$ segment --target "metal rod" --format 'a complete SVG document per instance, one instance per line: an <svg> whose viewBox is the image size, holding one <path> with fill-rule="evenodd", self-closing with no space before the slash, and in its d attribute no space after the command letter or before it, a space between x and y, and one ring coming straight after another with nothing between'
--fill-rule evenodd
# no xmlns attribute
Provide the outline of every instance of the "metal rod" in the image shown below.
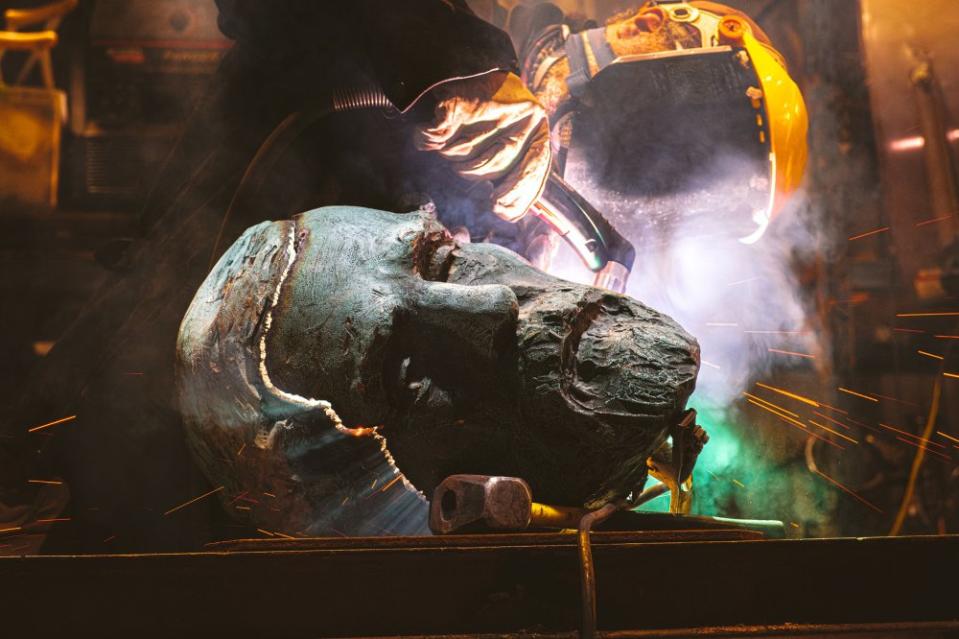
<svg viewBox="0 0 959 639"><path fill-rule="evenodd" d="M624 508L626 502L618 501L607 504L601 508L587 514L580 520L578 538L581 574L581 599L582 605L580 639L594 639L596 635L597 623L596 589L595 584L595 569L592 556L590 537L591 530L594 525L601 523L618 511Z"/></svg>

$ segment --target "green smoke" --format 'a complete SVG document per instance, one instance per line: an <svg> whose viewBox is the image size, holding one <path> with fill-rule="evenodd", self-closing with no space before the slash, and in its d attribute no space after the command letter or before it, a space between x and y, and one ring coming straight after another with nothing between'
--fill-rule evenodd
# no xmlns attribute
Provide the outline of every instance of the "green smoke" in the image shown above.
<svg viewBox="0 0 959 639"><path fill-rule="evenodd" d="M776 444L763 435L772 425L764 425L750 414L743 414L734 406L720 406L695 396L689 404L698 410L698 423L709 433L709 441L697 462L693 475L694 497L692 514L749 519L774 519L783 521L788 533L821 536L833 533L828 514L833 510L836 497L822 482L809 473L802 458L793 456L785 461L777 461L766 448ZM642 506L640 510L652 512L669 512L669 496L665 495Z"/></svg>

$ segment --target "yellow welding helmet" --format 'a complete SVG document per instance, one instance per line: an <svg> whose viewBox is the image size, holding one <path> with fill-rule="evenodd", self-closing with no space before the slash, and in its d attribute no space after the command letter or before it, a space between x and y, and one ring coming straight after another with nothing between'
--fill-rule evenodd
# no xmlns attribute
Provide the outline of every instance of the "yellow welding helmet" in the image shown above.
<svg viewBox="0 0 959 639"><path fill-rule="evenodd" d="M770 160L773 182L771 186L770 219L778 214L791 194L799 188L805 171L808 151L807 141L808 117L803 97L798 87L789 75L781 56L769 45L759 40L755 34L751 22L738 15L723 16L719 26L720 42L727 42L746 51L759 79L761 92L758 101L766 117L770 148Z"/></svg>
<svg viewBox="0 0 959 639"><path fill-rule="evenodd" d="M752 243L762 237L770 221L781 212L802 181L806 165L808 117L801 92L789 74L785 62L758 25L742 13L715 2L700 0L660 0L646 3L637 13L652 12L690 32L693 46L617 57L604 45L602 28L570 38L567 47L576 68L572 43L588 50L586 58L597 63L572 80L578 99L565 175L596 207L608 211L614 222L629 230L639 218L651 226L663 226L667 219L722 216L724 226L744 243Z"/></svg>

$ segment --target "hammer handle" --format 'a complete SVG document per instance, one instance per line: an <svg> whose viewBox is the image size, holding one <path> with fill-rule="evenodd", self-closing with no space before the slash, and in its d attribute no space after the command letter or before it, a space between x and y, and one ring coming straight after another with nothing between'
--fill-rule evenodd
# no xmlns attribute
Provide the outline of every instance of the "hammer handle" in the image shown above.
<svg viewBox="0 0 959 639"><path fill-rule="evenodd" d="M533 502L531 506L530 527L562 529L574 529L578 527L581 519L588 511L576 508L552 506Z"/></svg>

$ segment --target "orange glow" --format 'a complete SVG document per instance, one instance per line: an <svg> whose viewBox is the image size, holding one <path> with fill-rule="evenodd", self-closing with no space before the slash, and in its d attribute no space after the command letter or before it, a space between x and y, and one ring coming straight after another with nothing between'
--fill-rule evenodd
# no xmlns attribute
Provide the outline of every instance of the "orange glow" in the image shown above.
<svg viewBox="0 0 959 639"><path fill-rule="evenodd" d="M850 427L828 416L818 412L814 412L814 416L815 415L848 430L851 430Z"/></svg>
<svg viewBox="0 0 959 639"><path fill-rule="evenodd" d="M886 424L880 423L879 425L882 427L915 440L936 446L943 449L947 448L943 445L905 431Z"/></svg>
<svg viewBox="0 0 959 639"><path fill-rule="evenodd" d="M164 515L165 516L169 515L177 511L205 498L224 490L224 485L219 487L182 504L171 509L165 512Z"/></svg>
<svg viewBox="0 0 959 639"><path fill-rule="evenodd" d="M847 411L834 407L824 403L820 402L821 407L831 411L839 413L844 415L848 415Z"/></svg>
<svg viewBox="0 0 959 639"><path fill-rule="evenodd" d="M931 312L927 313L900 313L896 315L896 317L903 318L911 318L934 317L952 317L959 316L959 312Z"/></svg>
<svg viewBox="0 0 959 639"><path fill-rule="evenodd" d="M915 447L918 448L931 455L937 456L944 459L948 461L952 461L952 459L946 455L937 451L931 449L918 443L914 442L902 437L896 437L897 440Z"/></svg>
<svg viewBox="0 0 959 639"><path fill-rule="evenodd" d="M754 400L762 403L776 409L793 417L798 419L800 416L797 414L787 410L780 406L774 403L768 401L750 393L744 391L743 395Z"/></svg>
<svg viewBox="0 0 959 639"><path fill-rule="evenodd" d="M931 219L920 222L915 224L916 228L940 222L945 220L950 219L951 216L945 216Z"/></svg>
<svg viewBox="0 0 959 639"><path fill-rule="evenodd" d="M849 237L848 240L851 241L857 240L889 231L891 227L883 227L878 229L853 236Z"/></svg>
<svg viewBox="0 0 959 639"><path fill-rule="evenodd" d="M28 429L28 433L33 433L54 426L72 421L76 419L78 415L74 415L66 417Z"/></svg>
<svg viewBox="0 0 959 639"><path fill-rule="evenodd" d="M865 499L847 487L835 480L829 477L817 469L812 473L824 479L844 492L853 497L865 505L883 515L883 511L875 505Z"/></svg>
<svg viewBox="0 0 959 639"><path fill-rule="evenodd" d="M815 355L801 353L769 348L767 350L772 353L782 354L786 355L802 357L802 358L815 359Z"/></svg>
<svg viewBox="0 0 959 639"><path fill-rule="evenodd" d="M959 439L941 431L936 431L939 435L958 444L959 444Z"/></svg>
<svg viewBox="0 0 959 639"><path fill-rule="evenodd" d="M800 422L786 415L782 414L776 410L764 405L750 399L747 399L748 402L775 415L780 418L806 431L806 427Z"/></svg>
<svg viewBox="0 0 959 639"><path fill-rule="evenodd" d="M837 388L841 392L877 403L880 401L874 397L871 397L855 391L841 387Z"/></svg>
<svg viewBox="0 0 959 639"><path fill-rule="evenodd" d="M858 445L860 443L858 441L834 430L829 428L824 425L819 423L812 420L806 420L810 423L837 436L854 444Z"/></svg>
<svg viewBox="0 0 959 639"><path fill-rule="evenodd" d="M402 475L397 475L394 479L389 482L382 488L378 491L381 493L387 492L386 491L402 479Z"/></svg>
<svg viewBox="0 0 959 639"><path fill-rule="evenodd" d="M788 391L757 382L756 386L769 390L812 406L817 408L821 406L819 403L803 396L792 393Z"/></svg>

